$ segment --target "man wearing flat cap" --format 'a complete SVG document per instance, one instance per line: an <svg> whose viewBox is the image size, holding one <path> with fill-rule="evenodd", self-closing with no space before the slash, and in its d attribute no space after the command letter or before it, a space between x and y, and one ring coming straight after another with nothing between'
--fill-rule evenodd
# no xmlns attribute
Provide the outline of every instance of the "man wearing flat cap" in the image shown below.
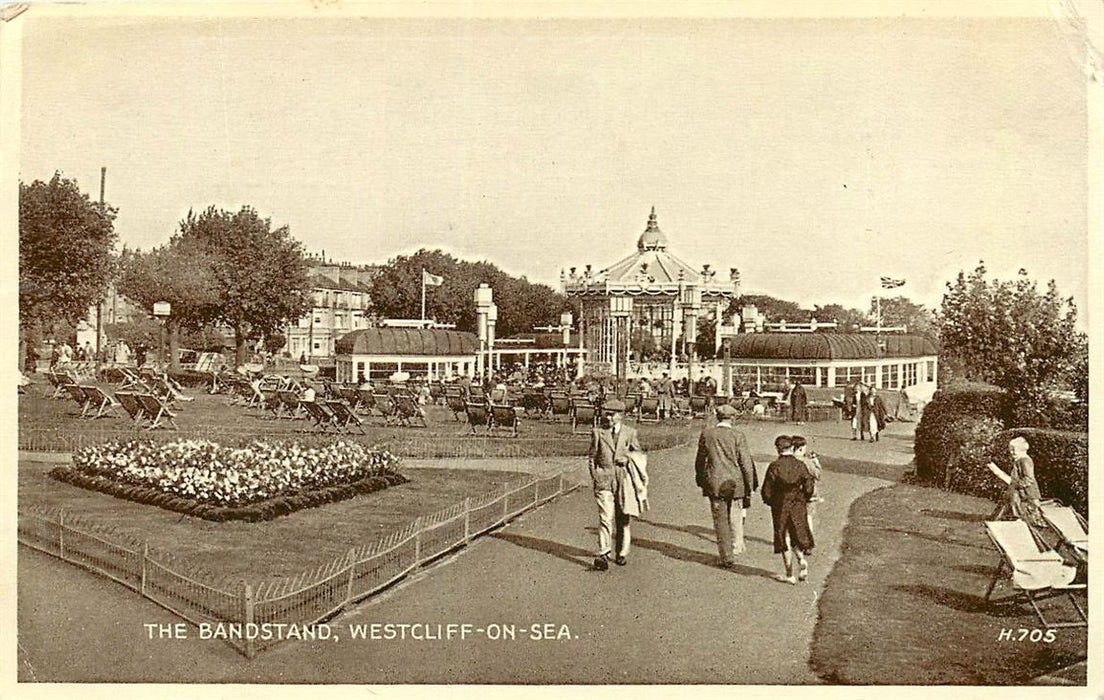
<svg viewBox="0 0 1104 700"><path fill-rule="evenodd" d="M643 454L635 428L622 422L626 405L620 399L609 399L602 406L602 427L594 428L589 454L589 467L599 512L598 551L593 567L600 571L608 571L610 559L622 566L626 564L630 545L630 516L639 516L641 503L646 497L640 479L634 479L635 465L629 462L639 455L630 456L631 452Z"/></svg>
<svg viewBox="0 0 1104 700"><path fill-rule="evenodd" d="M732 426L736 411L730 404L723 404L716 408L718 423L702 430L695 462L697 484L709 501L717 539L721 566L729 568L735 564L736 555L744 552L743 517L752 495L758 489L758 480L755 466L746 436ZM738 516L734 520L731 511L735 501Z"/></svg>

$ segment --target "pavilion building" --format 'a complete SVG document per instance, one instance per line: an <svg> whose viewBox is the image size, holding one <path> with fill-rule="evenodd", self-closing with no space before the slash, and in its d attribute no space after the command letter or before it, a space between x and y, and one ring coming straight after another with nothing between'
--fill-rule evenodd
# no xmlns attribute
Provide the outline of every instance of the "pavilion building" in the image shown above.
<svg viewBox="0 0 1104 700"><path fill-rule="evenodd" d="M561 284L565 294L577 301L580 314L580 326L588 373L608 373L624 377L629 359L640 362L659 355L668 355L672 368L680 351L693 355L698 318L708 318L719 327L722 315L739 293L739 272L732 267L726 280L707 264L697 269L669 252L667 235L660 230L653 206L645 231L638 238L636 252L596 272L589 264L581 274L574 267L567 273L561 272Z"/></svg>

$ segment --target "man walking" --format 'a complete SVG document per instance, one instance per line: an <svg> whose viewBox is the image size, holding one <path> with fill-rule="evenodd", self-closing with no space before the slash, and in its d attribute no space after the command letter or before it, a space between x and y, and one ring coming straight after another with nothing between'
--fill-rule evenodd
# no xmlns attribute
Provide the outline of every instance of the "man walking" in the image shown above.
<svg viewBox="0 0 1104 700"><path fill-rule="evenodd" d="M616 398L603 403L603 426L593 430L589 458L589 467L599 512L598 555L594 562L594 568L600 571L608 571L611 554L615 563L622 566L626 564L630 545L630 517L640 515L639 492L630 473L630 452L642 452L636 429L623 423L625 404Z"/></svg>
<svg viewBox="0 0 1104 700"><path fill-rule="evenodd" d="M735 429L732 424L736 411L730 404L724 404L716 408L717 426L704 428L701 435L695 463L697 484L709 500L720 557L720 565L730 569L735 563L735 557L744 551L743 519L745 509L750 506L751 495L758 489L758 480L752 455L744 432ZM734 500L738 509L738 516L733 520L731 513Z"/></svg>
<svg viewBox="0 0 1104 700"><path fill-rule="evenodd" d="M658 408L659 415L661 419L665 419L671 416L674 401L675 389L673 381L669 377L667 372L663 372L662 377L657 386Z"/></svg>

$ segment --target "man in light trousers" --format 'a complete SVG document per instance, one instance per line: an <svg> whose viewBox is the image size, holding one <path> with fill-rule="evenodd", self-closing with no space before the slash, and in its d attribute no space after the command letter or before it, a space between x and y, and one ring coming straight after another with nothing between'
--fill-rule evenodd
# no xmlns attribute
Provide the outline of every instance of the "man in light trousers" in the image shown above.
<svg viewBox="0 0 1104 700"><path fill-rule="evenodd" d="M607 571L611 555L615 563L622 566L626 564L630 546L630 516L640 516L637 494L629 469L630 451L640 452L641 448L635 428L622 422L626 407L623 401L612 399L603 404L603 426L593 430L589 459L590 471L599 512L598 551L593 567L600 571Z"/></svg>
<svg viewBox="0 0 1104 700"><path fill-rule="evenodd" d="M710 502L710 507L716 533L721 567L734 567L736 556L744 552L744 512L759 485L755 466L747 440L743 432L735 429L732 423L737 411L731 405L725 404L716 408L717 426L703 428L695 461L696 482ZM737 511L736 518L732 518L732 507L735 503Z"/></svg>

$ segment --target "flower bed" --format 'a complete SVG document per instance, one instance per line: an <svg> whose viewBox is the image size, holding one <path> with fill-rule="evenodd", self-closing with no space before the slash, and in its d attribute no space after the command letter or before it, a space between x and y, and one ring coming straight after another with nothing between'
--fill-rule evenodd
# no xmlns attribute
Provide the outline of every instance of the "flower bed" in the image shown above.
<svg viewBox="0 0 1104 700"><path fill-rule="evenodd" d="M309 446L294 442L253 442L244 447L230 447L200 439L182 439L162 444L143 439L126 442L112 441L75 452L72 465L51 470L51 476L61 481L115 496L210 520L267 520L300 510L405 483L407 479L395 469L400 460L390 452L365 447L355 442L340 441L324 446Z"/></svg>

